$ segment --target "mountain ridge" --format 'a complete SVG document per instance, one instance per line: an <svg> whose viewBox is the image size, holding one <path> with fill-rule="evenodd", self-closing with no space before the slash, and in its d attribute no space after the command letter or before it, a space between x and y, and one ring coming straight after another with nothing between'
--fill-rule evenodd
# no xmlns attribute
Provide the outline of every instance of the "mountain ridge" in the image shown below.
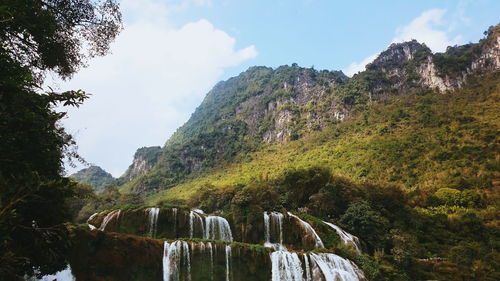
<svg viewBox="0 0 500 281"><path fill-rule="evenodd" d="M209 170L215 166L236 161L249 161L249 155L267 143L284 143L298 139L313 132L322 130L347 118L360 107L392 96L407 95L413 92L448 92L462 88L469 77L494 71L500 68L500 47L499 26L489 28L485 38L478 43L448 48L447 52L433 54L428 47L415 41L393 44L366 67L366 71L361 72L349 78L340 71L315 70L299 67L295 64L274 69L266 67L252 67L237 76L218 83L209 93L187 122L177 130L174 134L164 145L156 163L139 176L130 178L125 183L126 189L141 193L149 193L173 186L187 177L192 177Z"/></svg>

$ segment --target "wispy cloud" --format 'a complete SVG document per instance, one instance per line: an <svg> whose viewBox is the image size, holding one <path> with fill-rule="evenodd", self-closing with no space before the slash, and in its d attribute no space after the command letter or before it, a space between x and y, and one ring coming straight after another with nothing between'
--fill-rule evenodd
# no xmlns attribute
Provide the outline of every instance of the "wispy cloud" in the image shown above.
<svg viewBox="0 0 500 281"><path fill-rule="evenodd" d="M452 14L450 19L444 19L447 12L445 9L432 9L425 11L406 25L400 27L396 30L395 35L391 43L398 43L414 39L425 44L434 52L444 52L448 46L454 45L460 43L462 39L460 35L450 38L450 32L458 25L469 22L464 12L465 6L462 0L457 7L456 11ZM371 63L379 54L375 54L367 57L359 62L353 62L342 71L347 75L350 76L364 70L367 64Z"/></svg>
<svg viewBox="0 0 500 281"><path fill-rule="evenodd" d="M447 30L447 26L449 26L443 18L447 11L443 9L432 9L422 13L421 15L413 20L407 25L399 28L396 32L396 36L393 40L393 43L397 43L407 41L414 39L427 45L433 52L441 52L445 51L447 46L454 45L460 42L461 37L457 36L452 39L449 38L449 30Z"/></svg>
<svg viewBox="0 0 500 281"><path fill-rule="evenodd" d="M82 70L68 83L59 82L61 90L68 89L83 89L93 94L90 100L77 110L70 110L69 117L62 122L68 130L75 134L80 153L90 162L104 167L115 176L119 176L131 162L133 154L138 147L153 145L162 145L173 132L184 122L199 104L210 87L218 81L226 68L240 64L257 56L257 49L252 45L237 49L235 45L236 40L224 31L216 28L212 23L204 19L188 23L178 28L168 22L168 17L183 5L209 5L209 1L204 0L174 1L174 7L153 0L141 1L127 1L121 2L125 20L125 28L112 47L112 54L93 60L88 68Z"/></svg>
<svg viewBox="0 0 500 281"><path fill-rule="evenodd" d="M354 62L352 63L347 67L342 70L346 75L351 77L355 74L361 71L365 70L366 65L372 62L378 55L379 54L376 54L369 56L359 62Z"/></svg>

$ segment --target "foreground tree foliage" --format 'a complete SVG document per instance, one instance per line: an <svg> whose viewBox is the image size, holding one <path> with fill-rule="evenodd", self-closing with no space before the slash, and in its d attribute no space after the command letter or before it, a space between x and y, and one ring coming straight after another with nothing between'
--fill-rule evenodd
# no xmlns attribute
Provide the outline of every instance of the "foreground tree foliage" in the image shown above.
<svg viewBox="0 0 500 281"><path fill-rule="evenodd" d="M82 91L68 91L63 93L43 92L40 85L45 71L54 71L64 78L68 78L92 56L103 55L108 51L110 43L121 29L121 16L115 1L71 1L40 1L17 0L0 2L0 220L0 276L6 280L23 280L25 275L40 275L52 273L66 266L65 255L67 248L66 230L62 223L71 220L70 208L75 196L88 194L79 190L75 192L75 184L63 176L63 157L78 159L78 155L74 152L74 141L57 122L65 115L54 110L56 105L79 106L88 96Z"/></svg>

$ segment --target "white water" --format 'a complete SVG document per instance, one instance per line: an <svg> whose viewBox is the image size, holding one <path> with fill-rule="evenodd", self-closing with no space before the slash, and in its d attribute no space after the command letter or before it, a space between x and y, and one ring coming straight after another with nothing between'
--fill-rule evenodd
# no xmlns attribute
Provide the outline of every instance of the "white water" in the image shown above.
<svg viewBox="0 0 500 281"><path fill-rule="evenodd" d="M225 251L226 267L226 281L230 281L231 279L231 249L230 245L226 245L225 247Z"/></svg>
<svg viewBox="0 0 500 281"><path fill-rule="evenodd" d="M207 251L208 251L208 254L210 262L209 264L210 268L211 276L210 280L213 280L214 278L214 260L212 243L210 242L198 242L197 244L200 252L201 252L203 256L205 256ZM196 249L193 249L193 253L195 250Z"/></svg>
<svg viewBox="0 0 500 281"><path fill-rule="evenodd" d="M177 235L177 217L178 209L176 208L172 208L173 224L174 231L174 235Z"/></svg>
<svg viewBox="0 0 500 281"><path fill-rule="evenodd" d="M191 267L190 256L189 245L187 242L183 242L182 245L183 249L183 253L184 259L183 257L184 263L184 265L187 270L187 280L190 281L191 281Z"/></svg>
<svg viewBox="0 0 500 281"><path fill-rule="evenodd" d="M116 220L118 220L120 216L121 212L121 210L114 210L110 212L109 212L103 220L100 227L99 226L99 230L104 231L108 223L116 217Z"/></svg>
<svg viewBox="0 0 500 281"><path fill-rule="evenodd" d="M272 281L303 281L303 272L301 262L297 254L286 251L279 250L271 253L272 271Z"/></svg>
<svg viewBox="0 0 500 281"><path fill-rule="evenodd" d="M163 266L163 281L180 281L181 269L181 265L184 264L187 269L188 280L190 280L190 257L189 244L184 241L176 241L172 243L165 242L164 243Z"/></svg>
<svg viewBox="0 0 500 281"><path fill-rule="evenodd" d="M264 220L264 233L265 239L264 246L273 248L276 250L287 250L283 244L283 218L284 218L283 214L276 212L270 212L270 214L263 212ZM272 230L278 229L278 239L274 238L272 234ZM276 241L277 239L277 243L273 243L272 241Z"/></svg>
<svg viewBox="0 0 500 281"><path fill-rule="evenodd" d="M230 226L228 222L225 218L217 216L205 216L206 230L204 236L205 239L218 240L223 240L232 242L233 240L232 234Z"/></svg>
<svg viewBox="0 0 500 281"><path fill-rule="evenodd" d="M55 280L60 281L75 281L75 278L72 273L71 268L69 265L63 270L58 272L53 275L46 275L44 276L40 279L34 278L36 277L28 278L27 281L51 281Z"/></svg>
<svg viewBox="0 0 500 281"><path fill-rule="evenodd" d="M96 226L93 225L88 222L91 221L94 217L98 215L98 213L95 213L93 214L88 218L87 223L90 229L92 230L96 229Z"/></svg>
<svg viewBox="0 0 500 281"><path fill-rule="evenodd" d="M202 215L200 215L204 212L201 212L201 213L196 210L192 210L191 212L190 210L190 218L189 222L190 230L190 238L194 238L196 225L200 225L199 226L201 229L201 233L203 233L203 237L205 237L205 232L204 221Z"/></svg>
<svg viewBox="0 0 500 281"><path fill-rule="evenodd" d="M297 254L286 251L279 250L271 253L272 269L272 281L307 281L318 280L333 281L356 281L365 280L363 273L355 264L348 260L334 254L324 253L317 253L303 254L304 261L305 273L302 267L302 262Z"/></svg>
<svg viewBox="0 0 500 281"><path fill-rule="evenodd" d="M309 262L309 258L308 255L304 255L304 260L306 272L306 279L304 280L308 281L312 281L312 277L311 270Z"/></svg>
<svg viewBox="0 0 500 281"><path fill-rule="evenodd" d="M359 238L349 233L348 233L338 226L328 222L324 221L325 225L326 224L335 230L343 242L344 244L353 246L357 252L361 252L360 247Z"/></svg>
<svg viewBox="0 0 500 281"><path fill-rule="evenodd" d="M324 245L321 239L312 226L308 223L304 221L297 216L292 214L293 213L288 212L288 215L298 220L300 223L305 232L312 236L314 238L315 242L315 247L318 248L324 248Z"/></svg>
<svg viewBox="0 0 500 281"><path fill-rule="evenodd" d="M158 208L149 208L145 210L147 211L149 223L148 228L148 233L150 237L154 238L156 235L157 231L157 227L158 217L160 209Z"/></svg>
<svg viewBox="0 0 500 281"><path fill-rule="evenodd" d="M318 254L313 253L309 254L314 267L318 267L321 271L326 281L356 281L363 280L364 276L362 272L355 264L348 260L334 254L322 253Z"/></svg>

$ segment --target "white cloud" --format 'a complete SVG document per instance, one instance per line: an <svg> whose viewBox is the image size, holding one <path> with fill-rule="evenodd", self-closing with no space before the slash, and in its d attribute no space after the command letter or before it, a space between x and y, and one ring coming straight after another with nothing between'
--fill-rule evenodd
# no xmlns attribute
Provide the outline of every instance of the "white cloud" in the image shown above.
<svg viewBox="0 0 500 281"><path fill-rule="evenodd" d="M364 59L360 62L354 62L352 63L347 67L342 70L347 76L351 77L355 74L361 71L365 70L366 65L372 62L378 55L379 54L375 54L370 56L369 56Z"/></svg>
<svg viewBox="0 0 500 281"><path fill-rule="evenodd" d="M442 52L446 50L447 46L458 44L461 40L461 36L457 36L450 40L449 32L451 31L457 26L462 23L468 24L469 19L464 14L464 5L461 1L457 7L457 11L452 15L452 19L450 21L446 21L444 17L447 11L443 9L432 9L425 11L407 25L400 27L396 30L396 34L391 43L398 43L412 40L413 39L425 44L434 52ZM379 54L375 54L367 57L359 62L353 62L342 71L347 75L350 76L364 70L367 64L371 63Z"/></svg>
<svg viewBox="0 0 500 281"><path fill-rule="evenodd" d="M396 32L396 36L393 40L393 43L397 43L416 39L417 41L425 43L433 52L441 52L445 51L447 46L454 45L460 42L461 38L458 36L452 39L449 38L448 30L443 30L451 23L447 23L443 18L447 11L443 9L432 9L424 12L418 17L416 18L407 25L399 28Z"/></svg>
<svg viewBox="0 0 500 281"><path fill-rule="evenodd" d="M204 19L189 23L177 28L168 23L168 15L178 10L154 1L141 1L141 5L137 5L137 1L122 1L122 8L124 12L125 28L112 47L112 54L93 60L88 68L82 70L68 83L58 82L61 89L83 89L92 94L91 98L78 109L69 111L69 117L63 121L64 126L75 135L81 155L88 161L101 166L118 177L130 163L135 150L141 146L162 145L167 139L189 116L199 104L210 87L217 82L226 67L235 66L245 61L256 57L257 51L253 45L240 49L235 49L235 39L223 31L216 28L208 21ZM208 0L190 0L175 4L190 3L200 5L211 4Z"/></svg>

